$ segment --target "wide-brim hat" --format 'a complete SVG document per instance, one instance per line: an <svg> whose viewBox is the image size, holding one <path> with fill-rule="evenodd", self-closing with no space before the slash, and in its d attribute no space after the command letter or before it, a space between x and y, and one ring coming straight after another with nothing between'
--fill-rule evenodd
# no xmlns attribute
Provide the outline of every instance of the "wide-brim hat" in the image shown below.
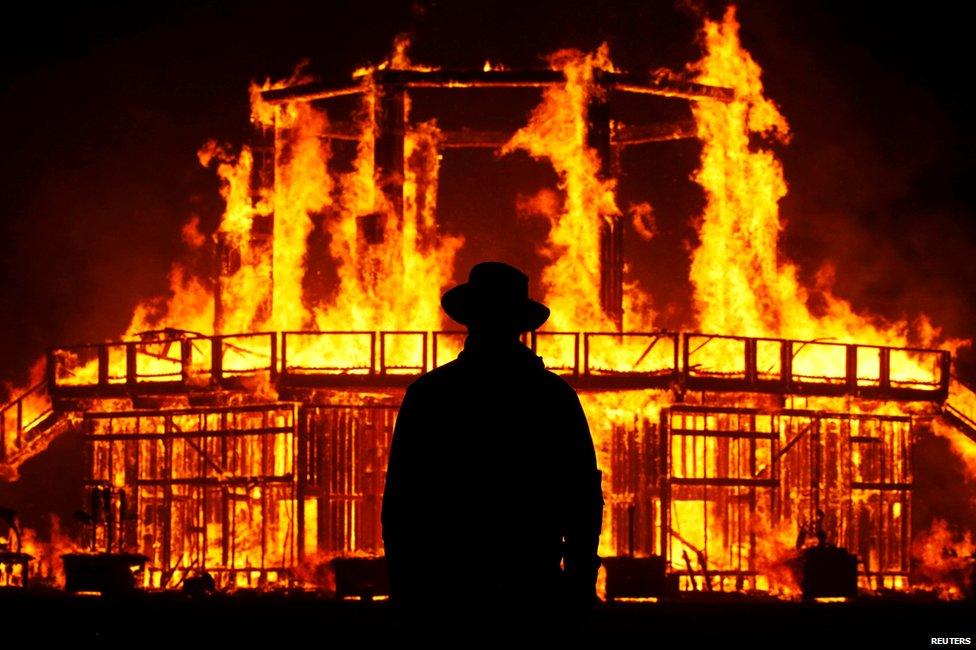
<svg viewBox="0 0 976 650"><path fill-rule="evenodd" d="M451 319L465 326L484 325L509 328L519 331L529 331L537 329L549 318L550 310L544 305L528 297L528 277L516 268L500 262L482 262L472 267L467 282L453 287L442 296L441 303L443 309Z"/></svg>

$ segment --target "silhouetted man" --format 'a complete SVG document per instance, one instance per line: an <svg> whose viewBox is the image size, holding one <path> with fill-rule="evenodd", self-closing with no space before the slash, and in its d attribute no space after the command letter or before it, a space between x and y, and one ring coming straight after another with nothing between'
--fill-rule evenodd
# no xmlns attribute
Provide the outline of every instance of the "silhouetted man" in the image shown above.
<svg viewBox="0 0 976 650"><path fill-rule="evenodd" d="M545 613L572 616L592 605L598 564L597 547L602 518L603 498L591 435L577 395L563 379L545 369L542 360L519 341L520 333L537 329L549 316L549 308L528 298L528 278L512 266L487 261L472 267L468 282L445 292L441 304L448 316L469 328L464 348L457 359L419 378L408 388L397 418L391 449L383 505L383 533L393 598L414 623L437 625L473 616L480 622L543 621Z"/></svg>

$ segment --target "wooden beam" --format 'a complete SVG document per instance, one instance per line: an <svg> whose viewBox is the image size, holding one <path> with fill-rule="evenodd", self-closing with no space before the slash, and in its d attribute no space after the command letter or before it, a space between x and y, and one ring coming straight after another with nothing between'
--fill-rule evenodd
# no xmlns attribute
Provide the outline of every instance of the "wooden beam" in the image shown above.
<svg viewBox="0 0 976 650"><path fill-rule="evenodd" d="M661 80L628 73L605 73L598 70L596 74L597 79L609 84L615 91L639 94L646 94L696 100L708 99L729 103L735 99L735 93L733 89L696 83L673 80Z"/></svg>
<svg viewBox="0 0 976 650"><path fill-rule="evenodd" d="M697 128L693 119L680 121L643 125L616 124L610 135L612 145L623 147L648 143L697 138ZM476 130L463 128L462 129L442 131L443 138L440 148L499 148L510 140L515 131ZM319 138L349 141L359 141L363 130L355 123L347 121L335 121L329 123L326 129L319 134Z"/></svg>
<svg viewBox="0 0 976 650"><path fill-rule="evenodd" d="M372 75L378 85L392 85L408 88L539 88L565 82L565 77L561 72L552 70L485 70L379 70ZM655 79L636 74L597 71L595 77L598 83L609 89L631 93L675 97L691 100L711 99L731 103L735 95L732 89L689 82ZM366 84L344 87L336 87L318 82L262 91L262 98L269 103L279 103L289 101L313 101L362 93L368 89Z"/></svg>
<svg viewBox="0 0 976 650"><path fill-rule="evenodd" d="M692 139L697 137L697 125L693 119L672 122L643 125L630 125L618 124L613 133L613 143L620 146L627 146L664 141L686 139Z"/></svg>
<svg viewBox="0 0 976 650"><path fill-rule="evenodd" d="M328 139L352 141L357 141L362 137L363 129L353 122L345 121L330 121L324 131L319 134L319 138Z"/></svg>
<svg viewBox="0 0 976 650"><path fill-rule="evenodd" d="M543 87L563 82L565 78L561 72L552 70L522 70L518 71L508 70L442 70L430 71L408 70L383 70L374 74L374 79L377 83L401 85L411 88L495 88Z"/></svg>
<svg viewBox="0 0 976 650"><path fill-rule="evenodd" d="M309 83L261 91L261 96L264 101L274 104L290 101L312 101L360 94L366 90L366 86L362 84L348 87L336 87L320 82Z"/></svg>
<svg viewBox="0 0 976 650"><path fill-rule="evenodd" d="M477 131L464 128L464 129L443 132L442 148L489 148L493 149L501 147L510 140L514 132L502 131Z"/></svg>

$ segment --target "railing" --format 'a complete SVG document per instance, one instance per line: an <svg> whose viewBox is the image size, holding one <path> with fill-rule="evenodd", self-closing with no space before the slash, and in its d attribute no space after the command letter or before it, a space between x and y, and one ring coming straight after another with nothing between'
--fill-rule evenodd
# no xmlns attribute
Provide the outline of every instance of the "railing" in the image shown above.
<svg viewBox="0 0 976 650"><path fill-rule="evenodd" d="M284 383L295 386L324 384L351 384L377 382L400 383L453 360L463 348L465 331L372 331L326 332L296 331L282 333L282 378ZM644 380L677 378L679 336L675 333L633 332L626 333L580 332L533 332L522 339L535 353L543 357L548 369L571 379L584 381L590 378Z"/></svg>
<svg viewBox="0 0 976 650"><path fill-rule="evenodd" d="M872 399L945 400L948 393L950 353L943 350L891 347L846 343L671 332L540 332L529 333L523 340L556 373L584 389L645 388L821 395L853 395ZM281 333L281 356L278 360L278 333L178 337L58 348L49 353L48 378L52 392L60 395L176 391L241 386L247 377L263 374L285 386L299 387L377 385L404 386L414 378L455 358L463 347L464 331L290 331Z"/></svg>
<svg viewBox="0 0 976 650"><path fill-rule="evenodd" d="M175 337L117 343L93 344L54 348L48 352L47 376L52 393L64 395L95 393L107 395L144 391L180 391L195 387L231 387L240 383L242 377L267 372L272 380L278 375L277 335L273 333L250 333L229 335Z"/></svg>
<svg viewBox="0 0 976 650"><path fill-rule="evenodd" d="M684 333L682 373L685 386L690 389L798 394L837 395L845 394L871 398L944 400L948 394L951 358L948 350L903 348L824 341L805 341L691 333Z"/></svg>
<svg viewBox="0 0 976 650"><path fill-rule="evenodd" d="M439 331L433 332L432 339L432 367L437 368L455 359L463 348L465 339L467 335L467 331L451 330L449 331Z"/></svg>
<svg viewBox="0 0 976 650"><path fill-rule="evenodd" d="M973 440L976 441L976 404L976 391L973 386L963 381L957 377L953 375L949 397L942 406L943 416L958 427L960 431Z"/></svg>
<svg viewBox="0 0 976 650"><path fill-rule="evenodd" d="M679 380L679 333L670 332L533 332L529 342L532 350L543 358L549 370L585 385L600 385L610 387L665 387Z"/></svg>
<svg viewBox="0 0 976 650"><path fill-rule="evenodd" d="M583 375L615 376L638 375L677 376L679 365L679 334L674 332L635 332L619 333L587 332L583 335Z"/></svg>
<svg viewBox="0 0 976 650"><path fill-rule="evenodd" d="M543 358L548 369L555 373L579 378L581 366L580 332L532 332L529 338L532 351Z"/></svg>
<svg viewBox="0 0 976 650"><path fill-rule="evenodd" d="M974 420L966 413L947 401L943 406L943 413L956 422L967 436L976 441L976 420Z"/></svg>
<svg viewBox="0 0 976 650"><path fill-rule="evenodd" d="M277 342L277 333L264 333L225 335L210 337L202 337L210 341L212 346L212 363L210 371L212 382L223 384L231 378L258 373L268 373L271 379L276 378L278 373Z"/></svg>
<svg viewBox="0 0 976 650"><path fill-rule="evenodd" d="M379 358L379 373L383 375L402 375L415 376L426 372L428 361L428 333L421 331L385 331L379 333L379 343L380 347Z"/></svg>
<svg viewBox="0 0 976 650"><path fill-rule="evenodd" d="M288 331L282 333L282 369L284 374L299 375L373 375L376 371L376 343L377 333L372 331Z"/></svg>
<svg viewBox="0 0 976 650"><path fill-rule="evenodd" d="M5 405L0 410L0 463L4 463L15 456L22 449L28 446L41 434L43 427L38 426L54 413L46 382L42 382L35 385Z"/></svg>

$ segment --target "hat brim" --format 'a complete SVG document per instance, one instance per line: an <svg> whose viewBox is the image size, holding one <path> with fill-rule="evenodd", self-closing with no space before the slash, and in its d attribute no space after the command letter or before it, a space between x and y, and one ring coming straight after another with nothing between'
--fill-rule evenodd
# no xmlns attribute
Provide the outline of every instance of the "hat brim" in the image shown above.
<svg viewBox="0 0 976 650"><path fill-rule="evenodd" d="M530 299L523 301L512 307L506 306L506 313L497 310L486 313L486 307L477 300L470 284L465 283L452 288L442 295L441 306L450 318L461 325L468 326L489 320L496 322L506 322L520 331L532 331L544 324L550 315L550 309L541 303Z"/></svg>

